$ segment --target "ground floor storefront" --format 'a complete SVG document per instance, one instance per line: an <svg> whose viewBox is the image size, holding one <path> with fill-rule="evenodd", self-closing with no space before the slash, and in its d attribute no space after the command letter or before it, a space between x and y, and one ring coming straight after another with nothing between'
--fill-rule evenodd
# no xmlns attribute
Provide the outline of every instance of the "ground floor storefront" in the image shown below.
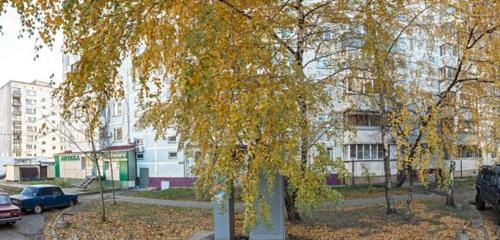
<svg viewBox="0 0 500 240"><path fill-rule="evenodd" d="M133 147L124 148L126 147L116 147L109 150L101 151L97 154L97 162L93 160L92 154L88 153L62 153L54 156L55 162L55 176L58 178L62 178L72 185L77 185L88 178L95 178L97 179L100 174L105 187L111 187L112 183L115 182L115 187L125 189L135 187L136 183L136 166L135 151ZM99 181L93 181L88 185L92 188L91 184L95 185Z"/></svg>

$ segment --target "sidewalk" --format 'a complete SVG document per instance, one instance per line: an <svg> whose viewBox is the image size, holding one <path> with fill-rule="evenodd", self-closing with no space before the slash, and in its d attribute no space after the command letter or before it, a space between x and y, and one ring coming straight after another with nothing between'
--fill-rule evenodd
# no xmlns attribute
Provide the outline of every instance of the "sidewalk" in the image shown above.
<svg viewBox="0 0 500 240"><path fill-rule="evenodd" d="M157 199L138 197L125 196L121 195L117 195L115 200L123 202L143 204L164 206L181 207L202 208L206 209L213 208L213 202L191 201L169 200ZM377 197L373 198L367 198L346 200L342 201L338 206L357 206L374 205L381 204L385 203L385 197ZM429 194L418 194L413 194L413 200L429 199L433 198L442 197L438 195L433 193ZM407 195L394 195L393 197L395 202L407 201ZM235 203L235 209L243 209L243 203L239 203Z"/></svg>

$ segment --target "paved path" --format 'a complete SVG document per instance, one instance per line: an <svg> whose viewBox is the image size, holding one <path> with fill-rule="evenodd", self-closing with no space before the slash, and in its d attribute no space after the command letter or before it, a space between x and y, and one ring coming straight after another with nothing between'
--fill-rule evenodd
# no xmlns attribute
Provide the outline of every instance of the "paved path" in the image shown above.
<svg viewBox="0 0 500 240"><path fill-rule="evenodd" d="M117 195L116 198L117 201L133 203L145 204L154 205L165 206L180 207L203 208L208 209L213 207L213 204L211 202L193 201L168 200L158 199L145 198L139 197L133 197L129 196ZM236 203L235 206L236 209L241 209L243 208L243 204L241 203Z"/></svg>
<svg viewBox="0 0 500 240"><path fill-rule="evenodd" d="M42 214L27 214L23 216L22 220L18 222L14 225L0 225L0 240L34 240L43 239L43 230L45 226L46 222L46 217Z"/></svg>
<svg viewBox="0 0 500 240"><path fill-rule="evenodd" d="M155 199L129 196L117 195L116 198L117 201L144 204L164 206L183 207L199 208L203 208L208 209L213 207L213 204L210 202L175 200L171 200ZM373 198L367 198L359 199L345 200L338 205L340 206L356 206L373 205L385 203L385 197L377 197ZM442 197L434 193L428 194L417 194L419 193L413 195L413 200L428 199L439 197ZM395 202L406 201L407 197L406 195L395 195L394 198ZM240 203L236 203L235 206L236 209L242 209L244 204Z"/></svg>

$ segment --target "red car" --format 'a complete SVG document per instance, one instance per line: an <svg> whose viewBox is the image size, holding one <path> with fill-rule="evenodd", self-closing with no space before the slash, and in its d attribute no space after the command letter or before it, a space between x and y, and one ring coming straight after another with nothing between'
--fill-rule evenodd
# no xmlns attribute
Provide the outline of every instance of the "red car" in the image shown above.
<svg viewBox="0 0 500 240"><path fill-rule="evenodd" d="M13 224L17 221L21 220L21 212L20 208L12 204L12 203L8 194L9 193L3 192L0 188L0 224Z"/></svg>

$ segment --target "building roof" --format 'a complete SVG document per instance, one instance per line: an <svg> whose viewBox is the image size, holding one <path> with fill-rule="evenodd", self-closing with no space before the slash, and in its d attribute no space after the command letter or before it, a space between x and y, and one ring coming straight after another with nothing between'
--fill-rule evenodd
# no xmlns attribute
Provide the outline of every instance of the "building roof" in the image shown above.
<svg viewBox="0 0 500 240"><path fill-rule="evenodd" d="M102 149L103 150L109 150L113 151L122 150L128 150L135 149L135 145L133 144L127 144L129 145L124 145L112 146L108 148Z"/></svg>
<svg viewBox="0 0 500 240"><path fill-rule="evenodd" d="M44 184L39 184L35 185L29 185L29 187L38 188L54 187L58 187L59 186Z"/></svg>
<svg viewBox="0 0 500 240"><path fill-rule="evenodd" d="M128 144L126 145L122 145L112 146L108 148L100 149L99 148L98 152L107 151L116 151L131 150L135 149L136 146L133 144ZM79 151L74 152L70 150L66 150L66 151L60 153L54 154L57 155L63 155L78 154L87 153L91 153L91 151L87 151L83 152Z"/></svg>

